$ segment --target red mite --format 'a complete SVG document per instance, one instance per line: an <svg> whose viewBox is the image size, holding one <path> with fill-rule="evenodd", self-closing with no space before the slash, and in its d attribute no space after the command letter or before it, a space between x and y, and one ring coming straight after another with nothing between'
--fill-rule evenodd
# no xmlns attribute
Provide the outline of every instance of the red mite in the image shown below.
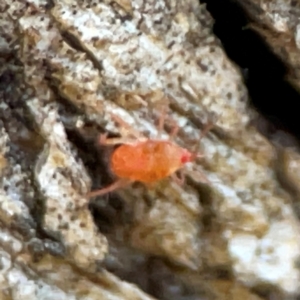
<svg viewBox="0 0 300 300"><path fill-rule="evenodd" d="M121 138L115 138L107 139L105 135L100 135L100 144L104 145L123 144L113 152L110 163L110 167L112 171L118 178L118 180L106 188L90 192L87 197L93 197L105 194L117 189L125 186L133 182L137 181L148 184L155 182L170 176L180 183L182 183L182 180L176 176L176 172L181 170L181 169L185 164L194 160L198 157L204 157L194 152L191 152L186 149L179 146L171 140L151 139L143 139L142 141L137 137L132 141ZM205 136L212 126L212 124L208 124L202 132L200 139ZM159 132L161 132L164 125L164 116L161 117L159 127ZM170 136L174 137L177 133L179 127L175 126ZM122 125L126 125L126 123L117 117L114 118Z"/></svg>

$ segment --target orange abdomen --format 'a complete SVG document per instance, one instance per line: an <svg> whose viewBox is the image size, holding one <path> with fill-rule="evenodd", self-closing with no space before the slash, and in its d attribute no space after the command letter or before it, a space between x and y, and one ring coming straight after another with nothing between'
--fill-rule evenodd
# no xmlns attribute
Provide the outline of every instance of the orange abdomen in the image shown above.
<svg viewBox="0 0 300 300"><path fill-rule="evenodd" d="M111 168L115 175L116 175L120 178L126 178L134 181L138 181L148 183L162 179L170 175L182 166L181 165L180 158L181 148L174 144L168 141L163 141L147 140L147 141L138 143L135 145L130 145L126 144L122 145L114 151L111 160Z"/></svg>

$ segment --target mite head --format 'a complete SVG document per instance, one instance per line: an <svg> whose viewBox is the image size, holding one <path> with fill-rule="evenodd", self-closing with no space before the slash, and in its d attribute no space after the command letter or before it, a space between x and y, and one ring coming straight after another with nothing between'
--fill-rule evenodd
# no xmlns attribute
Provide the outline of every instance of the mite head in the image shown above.
<svg viewBox="0 0 300 300"><path fill-rule="evenodd" d="M181 162L182 164L186 164L186 163L194 161L197 158L202 158L203 156L203 155L199 153L195 153L191 152L186 149L182 149L181 158Z"/></svg>

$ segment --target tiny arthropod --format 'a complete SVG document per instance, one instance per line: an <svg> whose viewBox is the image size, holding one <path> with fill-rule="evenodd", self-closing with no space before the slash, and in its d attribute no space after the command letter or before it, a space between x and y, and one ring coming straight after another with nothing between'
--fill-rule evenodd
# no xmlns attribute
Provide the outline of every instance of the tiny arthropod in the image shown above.
<svg viewBox="0 0 300 300"><path fill-rule="evenodd" d="M183 183L182 176L180 179L175 173L181 170L185 164L194 160L198 157L204 157L198 151L192 152L179 146L172 140L176 135L178 131L179 127L175 125L168 140L144 138L140 138L137 133L134 133L135 138L107 138L105 134L100 136L100 145L109 145L122 144L113 153L111 157L110 164L111 170L118 179L117 181L105 188L93 191L88 194L88 197L94 197L108 193L136 181L148 184L155 182L170 176L179 183ZM163 113L159 121L158 132L160 133L164 127L165 114ZM209 123L204 129L201 134L200 139L212 128L213 124ZM117 117L114 119L121 125L126 126L126 123L121 120Z"/></svg>

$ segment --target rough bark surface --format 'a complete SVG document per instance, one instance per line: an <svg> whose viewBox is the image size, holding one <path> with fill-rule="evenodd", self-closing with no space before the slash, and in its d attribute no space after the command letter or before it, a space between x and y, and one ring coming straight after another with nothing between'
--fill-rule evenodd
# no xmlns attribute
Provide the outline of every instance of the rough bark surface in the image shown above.
<svg viewBox="0 0 300 300"><path fill-rule="evenodd" d="M292 201L293 193L288 194L277 180L277 164L290 165L283 176L294 186L298 179L299 157L291 150L281 155L279 163L276 148L249 123L253 113L247 105L247 94L239 70L230 62L212 31L212 20L206 9L195 0L132 0L101 1L90 0L18 1L0 0L1 21L0 32L0 221L0 271L0 299L155 299L178 299L182 300L211 299L261 299L253 290L274 297L293 297L299 294L300 278L298 264L300 251L299 222ZM168 178L151 188L136 184L90 203L85 195L92 188L108 184L110 179L107 165L110 154L95 145L98 132L120 133L120 129L113 120L113 115L119 116L138 132L151 136L157 133L155 123L159 115L161 95L169 101L172 119L181 127L176 142L184 147L193 149L204 125L211 116L217 116L214 130L200 142L205 158L186 167L187 184L180 186ZM164 137L168 136L171 123L167 124ZM211 184L205 183L206 176Z"/></svg>
<svg viewBox="0 0 300 300"><path fill-rule="evenodd" d="M243 7L250 17L254 21L250 27L258 32L265 40L275 54L280 58L281 58L288 70L286 78L299 92L300 86L300 63L299 59L300 51L300 23L299 19L300 15L300 5L299 1L272 0L273 1L265 0L261 1L255 0L248 0L244 1L236 0Z"/></svg>

